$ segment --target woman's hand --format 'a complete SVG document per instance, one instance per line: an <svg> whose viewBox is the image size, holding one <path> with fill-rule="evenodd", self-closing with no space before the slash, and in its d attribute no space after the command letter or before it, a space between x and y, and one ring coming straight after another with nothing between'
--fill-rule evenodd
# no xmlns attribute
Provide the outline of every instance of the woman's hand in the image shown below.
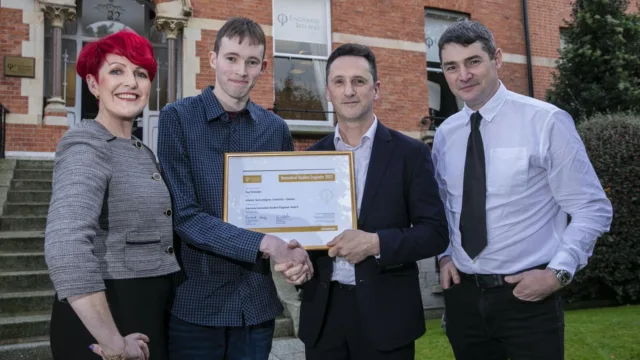
<svg viewBox="0 0 640 360"><path fill-rule="evenodd" d="M122 346L118 349L114 349L96 344L94 344L90 347L93 352L103 357L109 358L108 357L121 355L122 359L133 360L148 360L150 355L148 345L149 339L146 335L139 333L133 333L123 337Z"/></svg>

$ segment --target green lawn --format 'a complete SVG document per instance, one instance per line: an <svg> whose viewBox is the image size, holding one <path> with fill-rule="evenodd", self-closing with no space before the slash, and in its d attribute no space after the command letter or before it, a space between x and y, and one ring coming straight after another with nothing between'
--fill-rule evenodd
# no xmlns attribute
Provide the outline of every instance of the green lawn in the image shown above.
<svg viewBox="0 0 640 360"><path fill-rule="evenodd" d="M640 360L640 306L624 306L622 307L569 311L565 312L565 360ZM428 320L427 325L427 333L416 342L416 359L425 360L441 360L454 359L451 349L445 334L441 329L439 320Z"/></svg>

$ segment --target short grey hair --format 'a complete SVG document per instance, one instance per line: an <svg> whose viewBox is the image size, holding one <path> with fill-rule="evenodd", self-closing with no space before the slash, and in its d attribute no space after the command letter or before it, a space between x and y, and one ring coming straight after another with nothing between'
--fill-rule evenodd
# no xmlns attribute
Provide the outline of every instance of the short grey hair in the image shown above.
<svg viewBox="0 0 640 360"><path fill-rule="evenodd" d="M466 47L476 42L480 42L482 49L488 54L489 59L493 60L496 52L496 44L492 32L484 25L476 21L464 20L450 25L441 36L438 43L440 58L444 46L451 43L461 45Z"/></svg>

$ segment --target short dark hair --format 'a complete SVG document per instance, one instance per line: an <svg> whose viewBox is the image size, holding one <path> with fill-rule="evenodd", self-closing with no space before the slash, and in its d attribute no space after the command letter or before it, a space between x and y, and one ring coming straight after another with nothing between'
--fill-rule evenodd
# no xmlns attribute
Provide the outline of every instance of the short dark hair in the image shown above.
<svg viewBox="0 0 640 360"><path fill-rule="evenodd" d="M220 29L217 33L213 51L218 55L222 38L226 37L230 39L237 37L239 38L239 42L242 43L248 37L250 45L260 45L265 46L265 53L266 51L266 41L265 34L261 26L254 21L250 19L242 17L233 17L228 20ZM263 59L265 54L263 53Z"/></svg>
<svg viewBox="0 0 640 360"><path fill-rule="evenodd" d="M450 25L444 32L440 38L438 44L440 58L444 46L451 43L457 44L466 47L476 42L480 42L483 50L488 54L489 59L493 60L496 52L496 47L494 38L492 32L484 25L476 21L464 20Z"/></svg>
<svg viewBox="0 0 640 360"><path fill-rule="evenodd" d="M356 56L365 58L369 64L369 69L375 83L378 79L377 71L376 58L374 54L369 47L359 44L351 43L347 43L342 45L334 50L330 55L327 61L326 68L326 81L328 82L329 71L332 64L337 58L344 56Z"/></svg>

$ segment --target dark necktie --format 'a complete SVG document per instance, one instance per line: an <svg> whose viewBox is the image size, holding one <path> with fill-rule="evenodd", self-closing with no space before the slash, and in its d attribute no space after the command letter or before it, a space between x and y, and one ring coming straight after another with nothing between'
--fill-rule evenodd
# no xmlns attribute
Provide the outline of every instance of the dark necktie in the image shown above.
<svg viewBox="0 0 640 360"><path fill-rule="evenodd" d="M486 182L485 159L482 137L479 129L482 117L478 111L471 115L471 131L468 140L466 157L464 171L464 176L462 206L460 218L460 225L461 239L462 247L472 260L486 247L487 243L486 208Z"/></svg>

